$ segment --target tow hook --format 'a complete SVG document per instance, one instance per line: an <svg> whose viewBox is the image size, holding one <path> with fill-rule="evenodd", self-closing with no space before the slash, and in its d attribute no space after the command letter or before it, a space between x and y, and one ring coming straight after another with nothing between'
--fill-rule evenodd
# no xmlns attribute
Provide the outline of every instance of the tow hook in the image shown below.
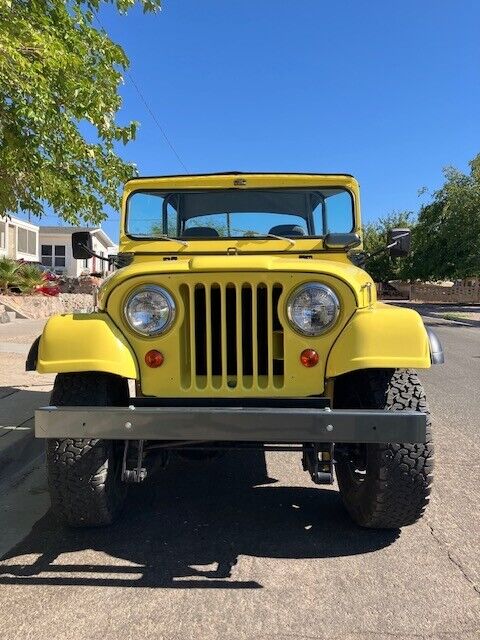
<svg viewBox="0 0 480 640"><path fill-rule="evenodd" d="M334 447L333 443L321 444L308 443L303 445L302 465L304 471L308 471L314 484L333 484L333 465L334 459L333 455Z"/></svg>

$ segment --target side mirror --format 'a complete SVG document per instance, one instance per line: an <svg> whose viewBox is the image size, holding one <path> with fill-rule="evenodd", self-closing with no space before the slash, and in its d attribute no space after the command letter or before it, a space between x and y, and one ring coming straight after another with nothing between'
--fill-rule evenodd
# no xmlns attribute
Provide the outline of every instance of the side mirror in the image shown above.
<svg viewBox="0 0 480 640"><path fill-rule="evenodd" d="M395 228L388 231L388 247L390 256L395 258L398 257L405 257L410 254L411 240L411 230L407 228Z"/></svg>
<svg viewBox="0 0 480 640"><path fill-rule="evenodd" d="M92 238L90 232L86 231L72 233L72 251L74 259L87 259L91 257L93 252L93 245Z"/></svg>

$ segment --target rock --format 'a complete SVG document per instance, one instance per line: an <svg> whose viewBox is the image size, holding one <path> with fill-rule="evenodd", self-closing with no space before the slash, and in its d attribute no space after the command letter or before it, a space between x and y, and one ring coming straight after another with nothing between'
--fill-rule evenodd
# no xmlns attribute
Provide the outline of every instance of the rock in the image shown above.
<svg viewBox="0 0 480 640"><path fill-rule="evenodd" d="M89 312L93 310L93 295L89 293L61 293L57 296L48 296L39 294L27 295L0 295L0 304L11 305L30 318L34 319L41 318L45 318L55 314L70 313ZM0 313L0 318L4 315Z"/></svg>

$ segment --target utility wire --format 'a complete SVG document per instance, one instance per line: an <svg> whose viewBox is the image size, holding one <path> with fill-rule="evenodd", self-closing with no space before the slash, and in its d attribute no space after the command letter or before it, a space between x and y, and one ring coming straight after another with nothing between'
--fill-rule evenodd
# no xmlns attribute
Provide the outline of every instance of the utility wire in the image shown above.
<svg viewBox="0 0 480 640"><path fill-rule="evenodd" d="M140 90L132 75L126 70L126 75L132 84L145 107L160 131L162 136L169 147L186 173L190 172L173 145L167 136L165 131L159 122L155 114L150 107L144 96Z"/></svg>
<svg viewBox="0 0 480 640"><path fill-rule="evenodd" d="M138 85L134 79L132 74L125 68L125 75L130 81L149 114L159 130L165 142L175 156L179 163L187 174L190 172L172 143L166 133L155 114L149 105ZM93 16L101 29L106 33L108 33L96 14Z"/></svg>

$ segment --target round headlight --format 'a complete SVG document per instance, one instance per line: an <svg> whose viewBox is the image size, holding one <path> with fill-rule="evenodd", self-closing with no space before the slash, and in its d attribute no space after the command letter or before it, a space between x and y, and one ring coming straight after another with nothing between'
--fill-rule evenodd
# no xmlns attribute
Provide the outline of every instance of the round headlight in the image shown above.
<svg viewBox="0 0 480 640"><path fill-rule="evenodd" d="M309 336L317 336L329 329L335 322L338 316L340 308L338 299L334 292L328 287L319 283L310 283L299 286L291 295L287 304L287 314L292 327L301 334Z"/></svg>
<svg viewBox="0 0 480 640"><path fill-rule="evenodd" d="M171 325L175 318L175 304L171 295L164 289L158 286L152 285L147 285L137 289L130 294L125 302L124 313L127 322L133 330L142 335L147 336L155 336L164 333Z"/></svg>

